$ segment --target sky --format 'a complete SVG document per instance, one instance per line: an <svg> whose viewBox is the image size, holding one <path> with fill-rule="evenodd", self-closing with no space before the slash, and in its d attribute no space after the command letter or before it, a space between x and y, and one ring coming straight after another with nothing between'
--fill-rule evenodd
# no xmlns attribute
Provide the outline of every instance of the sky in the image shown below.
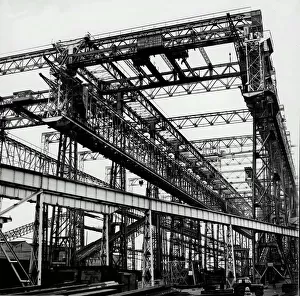
<svg viewBox="0 0 300 296"><path fill-rule="evenodd" d="M32 50L38 46L50 44L57 41L70 39L84 36L88 31L92 35L160 22L247 7L251 9L261 9L263 18L264 29L271 31L274 44L274 52L272 57L276 72L279 97L280 101L285 107L285 113L288 129L291 133L292 144L297 145L294 149L296 166L298 164L299 124L300 103L298 97L300 76L299 72L300 66L299 48L300 44L300 36L297 31L300 27L300 0L294 0L278 1L274 0L254 0L250 1L240 0L207 1L191 0L180 1L154 0L149 1L137 0L88 0L84 1L72 0L0 0L0 55L11 55L22 49ZM168 116L192 113L227 110L246 107L243 99L238 90L219 93L202 94L197 96L174 98L155 102L164 112ZM28 89L37 90L46 89L45 85L35 71L32 72L0 77L0 96L10 95L16 91ZM251 133L251 126L244 128L231 126L219 128L188 131L183 132L191 139ZM14 133L40 147L41 128L37 131L32 129L25 133L21 130ZM25 218L17 216L8 228L28 222L32 218L32 214ZM90 171L93 172L93 165L89 163Z"/></svg>

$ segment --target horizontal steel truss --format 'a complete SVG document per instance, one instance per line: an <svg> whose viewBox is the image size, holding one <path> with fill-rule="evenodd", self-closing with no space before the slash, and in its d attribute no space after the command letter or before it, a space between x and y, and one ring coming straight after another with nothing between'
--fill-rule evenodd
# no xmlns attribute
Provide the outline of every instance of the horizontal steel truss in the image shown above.
<svg viewBox="0 0 300 296"><path fill-rule="evenodd" d="M118 210L118 207L133 208L146 211L150 209L154 212L161 214L184 218L188 217L192 219L214 223L236 226L252 230L263 232L268 232L287 236L298 237L298 230L263 222L223 213L197 208L182 204L175 203L154 199L131 193L120 191L56 177L44 175L36 172L5 165L0 165L1 174L0 178L1 190L1 196L13 199L21 199L41 189L45 203L53 205L59 204L63 207L81 209L85 211L110 214Z"/></svg>
<svg viewBox="0 0 300 296"><path fill-rule="evenodd" d="M7 135L3 135L0 144L2 148L1 163L4 164L16 166L21 168L28 169L47 174L53 175L57 175L57 160L13 138ZM105 187L110 187L109 184L97 178L82 171L73 169L72 171L76 176L79 181L95 184Z"/></svg>
<svg viewBox="0 0 300 296"><path fill-rule="evenodd" d="M169 127L167 121L164 121L166 122L162 125L165 129L168 125L168 129L170 133L174 136L175 135L179 145L179 143L184 143L184 144L189 151L196 157L192 160L195 161L199 158L200 155L198 151L194 149L186 139L181 135L169 124ZM232 193L236 195L237 194L227 181L223 179L216 169L214 169L208 162L207 163L203 157L200 157L201 160L207 169L213 173L229 190L231 189ZM149 111L150 109L155 119L163 116L154 108L149 103L146 104ZM32 113L35 115L30 118L36 118L36 114ZM31 112L30 107L27 109L30 113ZM30 103L30 99L25 102L26 105L29 100ZM43 116L45 114L44 113L41 115ZM146 102L145 99L144 102ZM44 111L42 111L45 112L45 108Z"/></svg>
<svg viewBox="0 0 300 296"><path fill-rule="evenodd" d="M213 138L197 140L192 140L191 143L198 149L206 154L205 152L209 152L211 153L214 151L218 151L222 155L221 150L225 150L222 152L225 154L229 154L230 152L234 153L240 153L244 152L244 148L248 148L248 151L250 146L252 149L253 141L253 136L251 135L243 135L239 136L235 136L225 137ZM258 145L261 145L261 142L259 138L258 141Z"/></svg>
<svg viewBox="0 0 300 296"><path fill-rule="evenodd" d="M185 50L227 42L237 41L236 38L242 40L246 37L243 30L246 26L250 33L262 32L261 15L259 11L247 12L249 13L238 14L230 16L230 20L226 17L208 19L192 22L156 29L149 30L145 36L145 31L136 32L128 34L105 37L91 40L88 36L84 40L78 39L78 44L74 46L74 40L70 43L66 42L62 42L56 45L54 49L47 49L31 53L25 53L14 56L1 58L1 62L5 65L12 63L14 66L3 67L6 74L8 69L12 68L18 71L32 70L34 67L41 68L43 64L36 61L42 54L48 55L52 52L59 53L59 57L47 59L57 62L71 64L77 68L83 61L87 67L90 62L99 64L112 63L124 58L128 63L136 55L143 60L145 46L153 54L158 54L162 49L162 54L167 58L172 65L172 70L176 69L176 59L181 58L184 62L184 57L180 54L175 57L166 52L164 54L164 49L172 48L177 51L181 49ZM134 80L141 82L140 77L129 77L123 76L118 78L117 87L125 87L124 90L135 86ZM115 91L110 85L114 86L115 81L105 81L103 91ZM154 47L150 44L144 45L155 37L159 37L159 49L157 49L157 43ZM166 81L160 72L160 76L152 71L152 75L163 85ZM185 77L183 71L187 69L177 70L181 80L185 84L190 82L184 81ZM155 80L148 78L149 74L141 79L145 85L149 79L148 86ZM131 67L134 73L138 72L136 68L141 69L140 65L135 61ZM28 61L23 63L24 67L17 64L24 58ZM191 72L188 74L195 77L195 72L187 68ZM132 82L124 84L120 79ZM138 85L140 91L146 86ZM191 92L191 89L186 89L187 93ZM33 57L32 64L29 60ZM248 42L249 46L253 43ZM159 92L155 91L156 96ZM231 31L234 26L234 32ZM147 61L141 62L147 64ZM177 81L176 85L181 83ZM170 95L173 93L166 92ZM25 69L27 64L28 69ZM153 96L153 91L150 96Z"/></svg>
<svg viewBox="0 0 300 296"><path fill-rule="evenodd" d="M35 223L33 222L32 222L20 226L10 230L3 233L7 239L7 240L11 241L22 237L26 235L34 232ZM88 230L99 232L103 231L99 228L92 227L85 225L84 228ZM65 222L66 218L66 214L62 214L64 215L60 215L60 221L63 225ZM47 221L47 227L50 228L51 226L51 219L53 218L49 218ZM91 216L87 214L89 217Z"/></svg>
<svg viewBox="0 0 300 296"><path fill-rule="evenodd" d="M139 97L144 107L145 105L150 114L152 115L157 121L160 117L162 122L159 125L165 130L164 133L168 135L169 133L173 137L178 140L178 145L182 143L191 154L193 157L192 161L195 163L195 161L200 160L202 164L209 171L220 181L220 184L224 184L224 188L236 196L238 194L216 169L207 162L200 154L182 135L178 133L175 129L158 111L152 104L142 97ZM26 98L26 101L22 100L22 106L26 105L31 102L31 98ZM54 107L51 103L48 106L48 111ZM31 113L29 108L23 110L26 110L25 114ZM29 118L37 118L36 114L32 114ZM17 100L13 100L13 104L20 102ZM157 139L163 138L159 134L156 138ZM164 145L166 144L164 140ZM24 99L23 97L20 99ZM124 121L124 119L121 120Z"/></svg>
<svg viewBox="0 0 300 296"><path fill-rule="evenodd" d="M251 113L248 109L238 109L236 110L224 111L204 113L188 115L176 116L168 118L170 122L174 124L178 129L186 129L199 127L214 126L222 125L240 123L251 122L253 121Z"/></svg>
<svg viewBox="0 0 300 296"><path fill-rule="evenodd" d="M183 145L189 150L190 154L194 157L193 162L200 160L202 166L203 166L215 176L220 183L225 185L223 192L225 190L234 195L237 196L238 194L232 187L220 174L216 169L212 167L190 143L180 134L176 130L163 116L155 107L142 96L138 96L137 98L141 104L156 120L160 119L160 124L164 129L164 133L170 134L178 140L178 144ZM119 122L126 127L124 131L129 128L130 129L134 128L134 132L135 136L139 142L145 142L146 146L148 146L147 141L143 136L136 131L136 129L123 119L120 115L115 112L113 108L109 107L104 100L100 99L102 104L100 107L97 102L92 102L93 105L89 107L93 112L97 109L99 109L99 114L104 113L100 109L106 110L105 113L105 122L107 122L107 116L111 117L112 123ZM21 113L28 115L33 118L38 118L33 115L25 108L22 106L27 104L28 98L21 97L20 100L16 100L12 102L17 104L16 108L19 109L21 105ZM104 122L101 122L100 118L96 119L91 118L89 122L93 126L95 124L99 125L98 130L103 128L107 131L109 131L107 124L103 125ZM128 136L126 131L124 134L116 125L115 129L113 126L111 132L114 134L118 134L123 138ZM56 110L55 106L49 106L48 110L48 114L57 114L58 110ZM110 138L110 132L107 135L105 131L103 136L109 136L106 140L111 140L119 142L115 144L120 145L118 138ZM161 150L157 146L155 154L154 151L151 151L152 157L153 159L158 158L157 152ZM90 99L91 101L95 100L95 96L94 92L89 92ZM131 138L127 144L134 145L140 145L135 140L133 143ZM157 135L156 139L161 139L162 137L161 135ZM166 159L165 160L169 161L172 159L165 158L167 155L162 156ZM243 206L250 207L246 202ZM155 145L150 140L151 146ZM132 169L132 166L129 166L128 169ZM148 161L143 158L143 162ZM69 131L63 131L68 134ZM167 188L170 188L170 182ZM179 159L183 157L180 155ZM203 185L200 186L203 187L202 192L204 188ZM217 197L215 193L212 194ZM164 145L166 142L164 139ZM195 200L193 197L193 203ZM81 143L84 145L86 143ZM96 100L100 100L98 98ZM197 170L197 166L195 169ZM178 187L176 191L178 191ZM183 189L179 189L181 191ZM53 83L50 84L53 85ZM212 202L212 200L209 201ZM242 200L239 201L242 202Z"/></svg>
<svg viewBox="0 0 300 296"><path fill-rule="evenodd" d="M231 124L235 123L252 122L251 112L247 109L238 109L240 110L224 111L180 116L170 117L167 119L179 129L184 129L208 126ZM41 122L37 122L31 119L18 115L11 109L14 96L8 96L0 98L0 109L5 125L5 129L12 129L36 126L44 123ZM53 99L49 98L49 89L36 92L32 92L31 95L32 100L27 102L28 103L27 108L34 114L42 117L47 109L48 104L50 104Z"/></svg>
<svg viewBox="0 0 300 296"><path fill-rule="evenodd" d="M218 169L218 162L224 159L226 168L231 163L226 160L229 156L231 160L238 158L247 158L247 155L250 155L250 159L252 156L248 153L252 152L253 139L253 135L244 135L242 136L236 136L220 138L197 140L189 141L201 151L205 157L209 157L208 159L214 163L214 155L220 159L218 161L216 158L216 168L223 174L221 175L228 174L233 175L233 173L239 173L244 172L244 168L240 170L224 170L223 166ZM78 151L78 157L79 167L84 167L83 161L99 160L104 159L103 155L98 152L93 152L89 150ZM45 148L51 143L58 143L59 139L59 132L56 131L52 132L46 132L42 134L42 142ZM258 148L261 144L261 141L259 139ZM140 178L136 178L137 182ZM243 150L248 147L248 150Z"/></svg>
<svg viewBox="0 0 300 296"><path fill-rule="evenodd" d="M253 135L244 135L240 136L235 136L220 138L203 139L199 140L192 140L189 142L202 152L204 156L213 156L213 152L218 152L219 157L230 155L232 156L239 153L251 153L252 149L253 141ZM94 160L104 158L99 152L85 151L81 151L77 154L79 154L79 160L86 161L90 160ZM50 143L58 141L58 137L59 133L57 132L50 132L44 134L44 138L46 138ZM244 152L244 148L248 148L248 150ZM221 150L225 150L224 151L221 154ZM226 151L226 150L230 150L230 152Z"/></svg>
<svg viewBox="0 0 300 296"><path fill-rule="evenodd" d="M65 133L76 131L76 139L84 145L94 150L98 150L101 146L101 151L103 155L110 158L112 152L114 155L114 159L118 159L122 155L124 166L147 179L151 179L161 188L170 193L181 198L187 203L200 205L202 207L214 207L224 203L216 193L208 187L203 185L191 172L187 172L186 169L180 166L179 162L173 159L165 153L150 140L141 135L120 117L116 118L116 114L105 111L106 107L102 105L95 108L100 108L98 112L106 118L103 122L100 118L88 120L87 127L78 122L77 123L68 117L53 118L45 119L49 125ZM110 131L106 124L107 120L111 115L113 115L109 121L122 123ZM239 211L232 205L227 204L228 211L232 211L239 215ZM119 141L122 137L124 145L121 150L119 147ZM100 136L99 129L104 123L106 129L102 130ZM98 130L91 131L96 123L98 127ZM174 176L172 171L179 173ZM91 142L87 139L95 139ZM178 174L182 177L177 179ZM115 137L111 137L114 133Z"/></svg>
<svg viewBox="0 0 300 296"><path fill-rule="evenodd" d="M147 36L160 36L161 44L157 44L167 49L172 48L181 49L179 48L189 49L220 44L233 41L233 36L226 16L216 17L196 20L179 24L166 26L133 32L127 32L123 34L114 34L91 40L87 35L84 44L81 39L57 43L53 48L47 48L32 52L23 53L11 56L0 58L0 74L4 75L48 67L44 56L51 60L61 63L67 62L86 63L98 63L97 59L107 57L111 61L119 59L126 54L132 55L142 48L143 38L146 41ZM260 14L260 11L238 13L230 16L240 35L243 36L243 28L248 27L252 31L251 25L254 31L262 31L262 24L252 24L252 14Z"/></svg>
<svg viewBox="0 0 300 296"><path fill-rule="evenodd" d="M38 126L44 124L34 118L30 118L22 116L17 113L12 109L13 105L12 104L16 98L13 94L13 96L0 97L0 112L2 120L2 125L7 129L14 129L21 128ZM40 116L44 117L44 115L47 109L48 104L51 104L52 100L49 96L49 90L44 90L42 91L32 92L26 106L29 111L36 116Z"/></svg>

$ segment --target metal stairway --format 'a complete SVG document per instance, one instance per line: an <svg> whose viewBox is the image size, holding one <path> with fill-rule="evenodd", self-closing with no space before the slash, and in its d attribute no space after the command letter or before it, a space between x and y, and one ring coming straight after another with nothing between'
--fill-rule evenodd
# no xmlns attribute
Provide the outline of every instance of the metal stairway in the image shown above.
<svg viewBox="0 0 300 296"><path fill-rule="evenodd" d="M20 283L23 287L26 286L33 285L33 283L30 278L28 274L23 267L9 242L7 240L1 229L0 230L0 247L6 259L7 259L11 266Z"/></svg>

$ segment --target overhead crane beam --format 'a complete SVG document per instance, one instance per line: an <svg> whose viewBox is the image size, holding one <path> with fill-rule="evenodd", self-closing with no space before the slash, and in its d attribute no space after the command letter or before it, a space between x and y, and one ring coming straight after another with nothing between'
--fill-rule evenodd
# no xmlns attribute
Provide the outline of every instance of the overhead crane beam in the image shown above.
<svg viewBox="0 0 300 296"><path fill-rule="evenodd" d="M208 170L212 170L214 174L220 181L224 183L224 180L222 178L218 171L214 168L207 162L205 160L196 149L193 148L185 138L181 135L173 128L156 108L149 102L145 100L141 97L139 95L138 99L143 101L144 106L147 106L148 110L153 114L154 118L158 119L159 117L163 121L163 125L165 129L170 131L172 135L173 136L177 137L179 141L179 143L183 143L193 155L195 155L196 159L201 159L202 165L204 164L205 166ZM227 181L225 181L226 185L227 190L228 189L232 188ZM239 195L234 191L233 189L234 195ZM133 169L130 165L129 169ZM125 123L123 119L121 119L124 123ZM159 185L161 185L161 182L159 182ZM109 113L112 111L110 109ZM102 102L104 103L103 99ZM99 107L94 106L97 108ZM128 123L125 124L128 125ZM66 132L68 131L63 131Z"/></svg>
<svg viewBox="0 0 300 296"><path fill-rule="evenodd" d="M54 134L53 133L53 135L54 135Z"/></svg>
<svg viewBox="0 0 300 296"><path fill-rule="evenodd" d="M215 44L219 44L233 41L226 16L217 17L195 20L188 22L184 22L177 24L172 24L159 28L149 28L147 31L148 35L161 36L163 46L168 48L177 47L183 44L192 48L202 46L211 46ZM143 39L145 30L121 34L113 34L99 38L93 39L86 47L80 49L87 54L84 56L79 52L72 56L72 62L81 62L90 58L96 59L104 55L109 54L114 58L114 53L118 51L115 49L120 49L121 53L125 53L129 51L134 52L142 47L146 44L147 40ZM42 55L44 55L53 61L62 60L66 58L63 54L68 54L63 50L69 45L69 41L57 42L57 47L43 49L31 52L27 52L5 57L0 57L0 75L5 75L47 67L47 64ZM242 28L246 25L251 27L252 17L252 12L245 12L231 15L232 20L235 21L236 28ZM101 46L98 50L94 50L94 46ZM184 35L183 33L187 27L189 28ZM72 40L71 43L77 42ZM93 56L93 52L97 54Z"/></svg>
<svg viewBox="0 0 300 296"><path fill-rule="evenodd" d="M36 113L39 115L43 117L44 117L45 111L45 109L48 109L46 108L42 108L42 106L39 106L38 110L42 110L41 113ZM6 101L13 101L13 98L9 97L8 97L4 99L6 99ZM44 92L40 92L39 91L38 96L40 96L41 93L43 94ZM30 100L30 104L31 103L36 100ZM43 99L42 99L44 103L45 101L44 97ZM31 95L34 96L34 95L35 94ZM24 104L27 105L27 103ZM38 98L39 101L39 97ZM30 108L29 110L31 110Z"/></svg>
<svg viewBox="0 0 300 296"><path fill-rule="evenodd" d="M21 54L13 56L0 58L0 73L3 74L15 73L21 71L27 71L44 67L46 63L43 54L53 62L66 61L78 66L82 63L90 64L88 59L92 58L94 63L98 63L99 59L103 62L115 62L121 59L128 60L141 53L147 51L147 46L156 53L162 54L167 49L173 52L185 50L229 42L233 41L234 37L231 33L227 18L221 16L218 18L211 18L196 20L179 24L167 26L157 29L149 29L145 38L145 31L142 31L106 37L90 40L84 46L81 39L73 40L71 42L65 41L57 43L54 48L47 48L44 53L43 50ZM209 83L205 85L200 81L209 79L209 71L205 71L205 66L201 74L197 69L187 70L193 77L193 79L199 80L198 90L193 83L187 87L180 87L182 92L208 91L214 89L215 83ZM236 80L226 81L228 79L222 79L222 75L226 78L232 73L231 78L235 78L239 69L226 66L222 70L218 71L218 66L214 65L214 73L218 73L215 78L219 80L220 84L216 88L229 88L233 86ZM231 17L240 31L246 26L251 28L252 24L252 16L255 12L247 12L232 15ZM162 88L163 95L173 95L179 94L179 86L170 90ZM68 48L72 43L73 54L68 55ZM184 83L193 82L187 74L189 80ZM136 83L138 83L140 77L137 77ZM78 47L74 46L77 40ZM153 91L148 94L153 96ZM150 44L154 41L154 47ZM161 96L161 94L156 94L156 96ZM105 61L108 56L109 60ZM180 84L179 80L176 84Z"/></svg>
<svg viewBox="0 0 300 296"><path fill-rule="evenodd" d="M208 70L208 67L202 67L198 69L193 69L194 76L184 78L184 80L167 80L165 79L158 82L151 82L147 84L137 84L122 86L120 85L103 91L103 94L114 94L120 92L125 92L136 91L157 89L166 93L159 98L171 96L175 93L169 93L165 90L173 86L188 84L193 85L194 89L198 84L203 85L204 82L221 81L225 81L229 78L234 78L234 84L229 84L226 81L226 86L227 84L229 89L233 86L237 87L241 84L236 82L237 78L240 77L240 72L231 64L226 65L222 65L222 68L213 68L220 73L215 72L211 74L209 72L201 73L204 70ZM204 89L200 87L200 91L196 89L189 92L185 90L185 94L190 93L197 93ZM233 72L229 73L229 67L230 67ZM208 88L206 91L210 91L212 89ZM133 83L138 81L132 81ZM184 93L182 90L181 94ZM223 71L226 70L226 73Z"/></svg>
<svg viewBox="0 0 300 296"><path fill-rule="evenodd" d="M152 106L152 110L153 112L153 108ZM149 105L149 104L148 103L148 105ZM176 133L175 132L175 134L176 134ZM227 187L228 187L228 186L227 185ZM230 186L229 187L230 189Z"/></svg>
<svg viewBox="0 0 300 296"><path fill-rule="evenodd" d="M208 221L213 223L229 225L245 228L251 230L256 230L289 236L298 237L298 230L286 227L258 221L239 216L231 215L226 213L216 212L191 206L154 199L131 193L101 187L94 185L47 175L28 170L18 168L1 164L0 169L1 173L0 177L1 191L2 196L13 199L21 199L30 194L38 190L42 189L44 202L50 204L59 204L64 207L79 208L86 211L101 213L111 213L117 210L119 206L128 207L143 210L150 210L165 215L175 216L203 221Z"/></svg>
<svg viewBox="0 0 300 296"><path fill-rule="evenodd" d="M239 123L252 122L252 118L251 113L248 109L239 109L235 110L204 113L188 115L176 116L168 118L178 129L184 129L200 127L213 126L230 124Z"/></svg>
<svg viewBox="0 0 300 296"><path fill-rule="evenodd" d="M247 148L252 147L253 141L253 135L241 135L239 136L221 137L195 140L191 140L190 143L192 144L201 151L205 157L207 156L206 149L213 149L217 150L224 149L235 149L239 151L228 152L224 151L224 155L225 156L230 155L248 153L252 152L250 150L244 151L243 148ZM83 160L93 160L103 158L99 152L94 152L87 150L78 152L79 157ZM56 131L52 132L47 132L42 134L42 142L47 141L45 142L52 143L58 143L59 139L59 132ZM224 156L222 153L220 157ZM257 140L261 143L260 139Z"/></svg>
<svg viewBox="0 0 300 296"><path fill-rule="evenodd" d="M192 140L191 143L201 151L207 149L213 149L217 150L226 149L235 149L239 151L245 147L252 147L253 141L253 135L243 135L239 136L235 136L225 137L213 138L197 140Z"/></svg>
<svg viewBox="0 0 300 296"><path fill-rule="evenodd" d="M237 110L213 112L189 115L185 115L173 117L169 117L168 120L172 123L179 129L184 129L201 127L210 126L232 124L237 123L252 122L251 112L247 109L237 109ZM18 128L35 126L39 124L44 124L41 122L32 122L30 119L22 117L17 114L11 109L14 96L8 96L0 98L0 111L4 120L6 129L11 129ZM49 96L49 90L43 90L31 93L32 101L27 101L27 105L31 112L32 112L43 117L48 104L55 100Z"/></svg>
<svg viewBox="0 0 300 296"><path fill-rule="evenodd" d="M45 49L34 51L22 53L10 56L0 57L0 75L5 75L23 72L26 71L30 71L38 69L45 68L49 67L47 63L44 58L44 56L55 62L61 54L54 48L50 47Z"/></svg>
<svg viewBox="0 0 300 296"><path fill-rule="evenodd" d="M235 190L231 187L229 183L224 180L224 179L215 168L211 166L199 152L190 144L188 140L175 129L173 127L169 122L163 115L152 103L148 101L146 97L140 91L132 94L139 103L141 108L148 112L152 119L159 123L152 132L156 133L156 139L160 138L160 135L156 131L156 127L162 127L166 135L164 136L174 137L178 143L176 144L186 147L188 152L192 154L195 158L195 161L201 161L205 168L212 172L215 176L222 184L226 183L227 188L234 194L236 194ZM102 62L101 65L109 71L112 72L115 77L121 78L125 79L126 77L115 65L110 63L105 66L104 67ZM132 83L127 82L122 84L127 85L132 86ZM188 166L190 164L184 163ZM130 103L128 104L130 108Z"/></svg>

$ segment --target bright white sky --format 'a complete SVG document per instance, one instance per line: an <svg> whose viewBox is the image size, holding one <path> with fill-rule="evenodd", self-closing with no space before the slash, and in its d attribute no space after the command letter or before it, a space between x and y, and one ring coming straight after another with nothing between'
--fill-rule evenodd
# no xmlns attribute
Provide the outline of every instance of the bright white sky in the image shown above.
<svg viewBox="0 0 300 296"><path fill-rule="evenodd" d="M299 101L300 61L299 55L300 37L298 33L300 26L300 0L281 1L277 0L253 0L249 1L241 0L206 1L192 0L179 1L155 0L148 1L138 0L51 0L0 0L0 55L10 55L15 51L52 43L59 40L64 40L83 36L88 32L95 34L171 20L245 7L262 10L264 29L272 32L274 46L273 61L276 70L279 96L281 103L284 104L288 128L291 132L292 143L298 146L299 142L299 119L300 105ZM168 116L192 113L225 110L247 107L238 91L229 91L220 93L203 94L195 96L156 101ZM37 90L45 89L46 85L41 81L36 72L0 77L0 95L10 95L15 91L28 89ZM192 139L239 134L246 134L251 132L250 127L244 129L239 128L233 132L234 127L220 129L193 131L185 134ZM27 132L17 130L16 134L40 146L40 134L32 129ZM31 222L23 217L15 217L12 211L14 222L7 229L15 225ZM294 148L294 152L298 155L298 148Z"/></svg>

